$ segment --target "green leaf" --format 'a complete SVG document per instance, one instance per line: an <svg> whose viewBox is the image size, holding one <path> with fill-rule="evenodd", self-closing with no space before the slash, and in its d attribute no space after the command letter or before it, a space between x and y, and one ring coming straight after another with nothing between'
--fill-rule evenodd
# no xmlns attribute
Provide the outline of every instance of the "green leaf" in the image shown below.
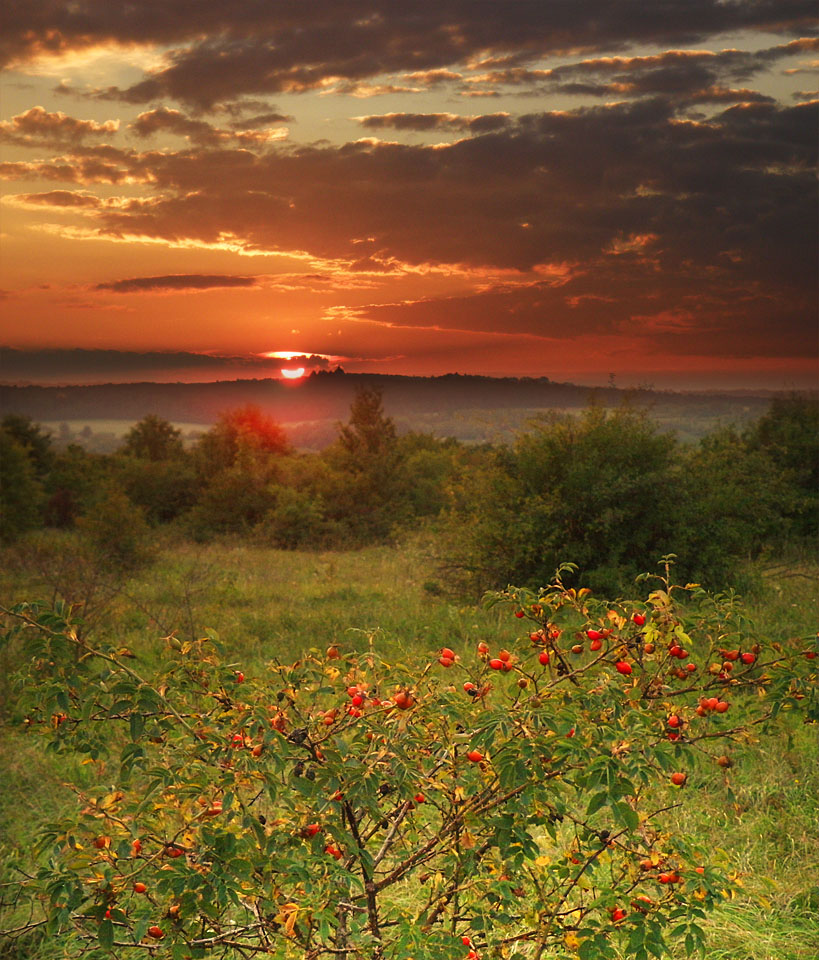
<svg viewBox="0 0 819 960"><path fill-rule="evenodd" d="M101 947L109 950L113 946L114 938L114 929L112 921L106 918L100 924L98 930L98 939Z"/></svg>
<svg viewBox="0 0 819 960"><path fill-rule="evenodd" d="M608 794L606 791L602 791L593 796L588 805L586 814L587 818L596 812L608 803Z"/></svg>

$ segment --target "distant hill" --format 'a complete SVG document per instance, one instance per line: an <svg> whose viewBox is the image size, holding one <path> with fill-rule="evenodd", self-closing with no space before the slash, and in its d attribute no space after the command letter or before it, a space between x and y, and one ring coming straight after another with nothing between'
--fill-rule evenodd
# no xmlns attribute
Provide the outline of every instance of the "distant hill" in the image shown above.
<svg viewBox="0 0 819 960"><path fill-rule="evenodd" d="M149 382L82 386L0 386L0 413L20 413L42 422L113 420L135 421L152 412L171 421L205 425L213 423L223 410L253 402L276 420L288 424L295 443L308 448L324 446L336 420L345 420L356 389L375 386L383 392L385 410L405 429L416 429L475 442L505 436L525 425L525 420L546 410L578 410L593 402L612 407L626 401L649 410L661 425L697 436L718 422L746 422L763 414L771 401L770 393L682 393L580 386L541 378L498 378L450 374L433 378L377 374L351 374L341 371L317 372L295 383L271 379L166 384Z"/></svg>

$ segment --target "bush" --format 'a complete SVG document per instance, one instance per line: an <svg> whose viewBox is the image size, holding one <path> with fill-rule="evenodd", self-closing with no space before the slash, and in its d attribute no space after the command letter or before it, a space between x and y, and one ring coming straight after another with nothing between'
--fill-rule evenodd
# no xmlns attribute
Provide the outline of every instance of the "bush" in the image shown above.
<svg viewBox="0 0 819 960"><path fill-rule="evenodd" d="M451 577L476 593L511 581L531 585L544 582L566 554L576 558L583 572L582 584L613 592L623 589L657 555L673 549L677 504L676 489L680 452L673 437L659 433L645 414L627 409L611 413L594 406L578 417L553 414L519 437L513 448L500 451L493 466L465 479L456 501L449 527L449 546L445 562Z"/></svg>
<svg viewBox="0 0 819 960"><path fill-rule="evenodd" d="M15 863L24 879L8 886L5 900L24 918L7 937L25 937L44 923L56 957L101 957L142 945L158 957L299 958L341 957L350 960L579 957L583 960L661 957L682 944L689 955L702 947L701 918L731 886L720 851L704 850L674 829L675 809L732 761L727 744L772 727L783 711L801 709L809 719L819 717L812 648L769 646L755 634L734 598L673 587L666 571L641 598L608 602L565 587L560 575L538 592L512 588L487 597L520 621L521 635L511 650L417 651L406 664L385 662L374 650L312 649L292 665L273 661L261 676L244 676L240 663L221 663L215 636L185 642L165 636L162 669L147 678L113 646L78 640L66 606L49 611L24 603L8 612L4 642L23 642L25 664L17 678L16 719L56 751L76 751L105 764L104 784L81 793L75 812L42 830L34 854L19 850Z"/></svg>

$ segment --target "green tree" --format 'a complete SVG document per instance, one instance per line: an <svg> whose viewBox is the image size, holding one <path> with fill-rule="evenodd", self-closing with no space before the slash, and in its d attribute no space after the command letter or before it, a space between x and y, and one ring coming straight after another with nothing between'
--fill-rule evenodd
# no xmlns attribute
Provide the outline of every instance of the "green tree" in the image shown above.
<svg viewBox="0 0 819 960"><path fill-rule="evenodd" d="M737 560L753 560L770 551L771 546L786 539L788 522L782 512L790 493L786 479L764 450L754 449L731 427L709 434L686 456L679 484L678 523L673 549L687 560L687 574L693 579L713 584L717 582L730 583L737 576Z"/></svg>
<svg viewBox="0 0 819 960"><path fill-rule="evenodd" d="M347 526L352 537L359 542L381 541L389 537L395 525L407 516L407 500L402 495L402 471L406 457L399 446L394 421L384 413L381 392L375 389L364 388L358 391L351 405L349 423L338 425L338 440L324 455L334 472L336 487L325 499L330 519Z"/></svg>
<svg viewBox="0 0 819 960"><path fill-rule="evenodd" d="M30 447L23 446L14 434L3 427L0 431L0 541L11 542L27 531L41 524L41 508L43 497L42 484L38 478L35 464L31 456Z"/></svg>
<svg viewBox="0 0 819 960"><path fill-rule="evenodd" d="M97 499L78 520L76 526L80 532L103 559L119 570L135 569L148 561L153 555L150 532L142 509L133 503L121 489L111 483L98 490Z"/></svg>
<svg viewBox="0 0 819 960"><path fill-rule="evenodd" d="M70 444L65 450L57 453L45 481L46 504L45 509L45 520L48 525L60 528L69 528L73 526L77 518L92 505L97 489L107 481L108 466L105 458L89 452L78 444Z"/></svg>
<svg viewBox="0 0 819 960"><path fill-rule="evenodd" d="M28 417L16 414L7 414L0 422L0 429L12 437L27 451L36 474L41 480L52 467L54 455L51 440L51 434L39 424L34 422Z"/></svg>
<svg viewBox="0 0 819 960"><path fill-rule="evenodd" d="M792 522L795 533L815 540L819 534L819 396L815 393L796 393L773 399L769 411L745 435L750 449L764 452L780 472L787 487L782 511Z"/></svg>
<svg viewBox="0 0 819 960"><path fill-rule="evenodd" d="M650 557L673 549L676 514L677 444L672 436L659 433L646 414L629 409L610 412L594 406L579 416L551 415L520 436L512 448L500 448L491 467L471 473L460 484L449 523L445 564L450 577L475 592L510 582L535 583L546 578L564 556L576 557L584 573L582 582L598 589L619 590L644 568Z"/></svg>
<svg viewBox="0 0 819 960"><path fill-rule="evenodd" d="M249 404L223 412L214 427L199 438L196 450L200 470L211 475L216 471L234 466L241 460L245 466L252 462L265 464L269 459L289 453L291 446L284 431L278 423L266 414L256 405Z"/></svg>
<svg viewBox="0 0 819 960"><path fill-rule="evenodd" d="M126 436L122 452L133 457L154 462L169 460L180 457L183 451L181 431L166 420L154 414L149 414L132 427Z"/></svg>

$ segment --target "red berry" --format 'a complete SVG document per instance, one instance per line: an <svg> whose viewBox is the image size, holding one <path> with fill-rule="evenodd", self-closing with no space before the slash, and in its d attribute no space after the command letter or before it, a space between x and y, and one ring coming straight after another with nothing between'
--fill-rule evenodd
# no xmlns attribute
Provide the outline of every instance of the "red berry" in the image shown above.
<svg viewBox="0 0 819 960"><path fill-rule="evenodd" d="M419 804L420 804L424 803L426 798L425 797L422 793L419 793L414 796L414 801Z"/></svg>
<svg viewBox="0 0 819 960"><path fill-rule="evenodd" d="M136 857L141 853L142 849L142 844L139 839L135 839L132 843L132 856Z"/></svg>
<svg viewBox="0 0 819 960"><path fill-rule="evenodd" d="M477 653L480 658L485 658L489 653L489 645L482 641L478 643L477 648Z"/></svg>
<svg viewBox="0 0 819 960"><path fill-rule="evenodd" d="M803 656L807 659L811 660L815 659L817 655L816 652L812 651L805 651Z"/></svg>
<svg viewBox="0 0 819 960"><path fill-rule="evenodd" d="M691 673L695 672L697 668L696 664L692 663L688 663L685 668L687 672Z"/></svg>
<svg viewBox="0 0 819 960"><path fill-rule="evenodd" d="M682 719L677 715L670 715L667 720L668 726L675 728L679 728L682 724Z"/></svg>
<svg viewBox="0 0 819 960"><path fill-rule="evenodd" d="M756 657L753 653L747 652L742 653L740 658L743 664L747 665L751 665L755 663Z"/></svg>
<svg viewBox="0 0 819 960"><path fill-rule="evenodd" d="M341 851L332 844L328 844L325 848L325 853L326 853L334 857L335 859L340 860L343 855Z"/></svg>
<svg viewBox="0 0 819 960"><path fill-rule="evenodd" d="M489 664L490 668L494 670L502 670L505 662L498 658L494 658L489 660Z"/></svg>
<svg viewBox="0 0 819 960"><path fill-rule="evenodd" d="M147 887L145 883L138 881L133 884L133 888L134 892L141 894L147 892Z"/></svg>
<svg viewBox="0 0 819 960"><path fill-rule="evenodd" d="M729 708L729 703L725 701L720 701L716 704L715 711L719 713L725 713Z"/></svg>
<svg viewBox="0 0 819 960"><path fill-rule="evenodd" d="M544 666L548 665L550 661L550 654L546 651L542 651L539 655L538 659L540 664Z"/></svg>
<svg viewBox="0 0 819 960"><path fill-rule="evenodd" d="M311 838L317 835L321 831L321 827L318 823L314 823L306 826L303 830L303 832L306 836Z"/></svg>
<svg viewBox="0 0 819 960"><path fill-rule="evenodd" d="M507 650L503 649L498 653L498 659L504 662L508 662L511 658L511 654Z"/></svg>
<svg viewBox="0 0 819 960"><path fill-rule="evenodd" d="M616 664L616 669L620 674L625 675L630 675L632 672L632 668L630 664L624 661L618 661Z"/></svg>
<svg viewBox="0 0 819 960"><path fill-rule="evenodd" d="M612 908L610 911L611 918L614 923L618 922L625 918L627 915L626 911L621 908L617 907L618 908Z"/></svg>
<svg viewBox="0 0 819 960"><path fill-rule="evenodd" d="M644 614L635 612L632 616L632 621L638 626L642 626L646 623L646 618Z"/></svg>
<svg viewBox="0 0 819 960"><path fill-rule="evenodd" d="M468 760L474 763L479 763L484 759L482 754L477 750L470 750L466 755Z"/></svg>
<svg viewBox="0 0 819 960"><path fill-rule="evenodd" d="M673 644L669 649L669 653L671 656L676 658L679 657L682 652L682 647L677 644Z"/></svg>
<svg viewBox="0 0 819 960"><path fill-rule="evenodd" d="M455 654L453 650L445 647L441 649L440 653L440 657L444 658L455 661Z"/></svg>
<svg viewBox="0 0 819 960"><path fill-rule="evenodd" d="M675 772L670 776L671 783L677 786L681 786L685 784L687 780L687 774L683 772Z"/></svg>
<svg viewBox="0 0 819 960"><path fill-rule="evenodd" d="M592 641L596 640L600 640L603 638L603 634L601 632L594 629L590 629L586 631L587 638Z"/></svg>
<svg viewBox="0 0 819 960"><path fill-rule="evenodd" d="M333 645L327 648L326 654L327 658L332 660L340 658L340 654L337 646Z"/></svg>
<svg viewBox="0 0 819 960"><path fill-rule="evenodd" d="M601 649L602 645L602 640L598 639L590 641L590 650L595 652Z"/></svg>
<svg viewBox="0 0 819 960"><path fill-rule="evenodd" d="M716 710L717 706L720 701L717 697L711 697L706 700L704 706L705 704L706 709L711 710L711 711Z"/></svg>
<svg viewBox="0 0 819 960"><path fill-rule="evenodd" d="M155 925L148 928L147 933L150 937L158 940L163 939L165 935L161 928Z"/></svg>
<svg viewBox="0 0 819 960"><path fill-rule="evenodd" d="M360 707L365 702L365 698L361 694L357 693L351 700L351 705L356 708Z"/></svg>
<svg viewBox="0 0 819 960"><path fill-rule="evenodd" d="M523 610L518 610L516 611L515 612L515 616L518 618L523 618L525 614Z"/></svg>
<svg viewBox="0 0 819 960"><path fill-rule="evenodd" d="M244 682L245 677L243 673L244 672L238 671L235 675L236 683L240 683Z"/></svg>
<svg viewBox="0 0 819 960"><path fill-rule="evenodd" d="M467 680L463 685L464 692L468 692L476 689L475 684Z"/></svg>

